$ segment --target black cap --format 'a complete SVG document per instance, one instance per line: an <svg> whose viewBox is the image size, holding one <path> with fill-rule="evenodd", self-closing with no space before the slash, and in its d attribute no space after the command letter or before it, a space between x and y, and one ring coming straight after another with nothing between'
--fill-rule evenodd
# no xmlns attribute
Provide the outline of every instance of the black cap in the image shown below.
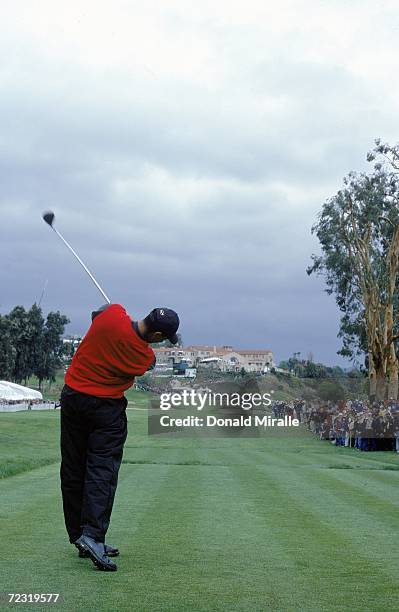
<svg viewBox="0 0 399 612"><path fill-rule="evenodd" d="M146 322L152 331L161 331L171 343L175 344L179 341L176 332L179 326L179 318L176 312L168 308L154 308L145 319Z"/></svg>

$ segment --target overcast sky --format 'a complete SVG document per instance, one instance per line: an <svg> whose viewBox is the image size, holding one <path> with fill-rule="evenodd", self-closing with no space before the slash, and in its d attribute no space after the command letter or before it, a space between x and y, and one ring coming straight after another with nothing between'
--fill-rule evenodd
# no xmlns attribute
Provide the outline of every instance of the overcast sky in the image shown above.
<svg viewBox="0 0 399 612"><path fill-rule="evenodd" d="M338 312L333 298L323 292L323 281L305 274L312 252L318 252L318 243L309 233L323 202L340 188L345 173L366 168L365 155L376 137L396 143L399 130L397 62L399 51L399 9L396 1L342 0L232 0L76 1L12 0L0 4L0 208L0 314L19 304L29 307L39 299L46 281L43 311L59 310L70 318L68 333L84 333L91 310L105 301L63 244L41 219L43 210L54 209L58 229L72 244L114 302L122 303L133 317L145 315L153 306L170 306L179 312L184 343L229 344L242 348L272 348L278 361L299 350L327 363L346 363L337 356Z"/></svg>

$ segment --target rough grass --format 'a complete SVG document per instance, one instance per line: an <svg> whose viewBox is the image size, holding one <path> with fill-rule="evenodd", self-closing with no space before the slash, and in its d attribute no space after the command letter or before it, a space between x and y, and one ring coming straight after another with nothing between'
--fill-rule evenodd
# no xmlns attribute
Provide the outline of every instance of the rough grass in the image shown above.
<svg viewBox="0 0 399 612"><path fill-rule="evenodd" d="M58 411L0 414L0 467L14 460L24 471L0 480L0 537L12 555L3 554L1 564L1 590L8 592L61 592L60 602L53 607L67 610L132 611L279 611L398 610L399 586L397 575L399 564L399 489L398 456L394 453L363 453L320 441L305 430L274 431L264 438L187 438L147 437L146 411L128 410L129 432L108 541L119 546L122 552L115 575L98 572L89 560L78 559L75 549L68 544L64 531L58 478ZM26 610L48 610L49 606L23 604ZM146 397L136 395L136 408L145 405ZM49 462L40 468L38 462Z"/></svg>

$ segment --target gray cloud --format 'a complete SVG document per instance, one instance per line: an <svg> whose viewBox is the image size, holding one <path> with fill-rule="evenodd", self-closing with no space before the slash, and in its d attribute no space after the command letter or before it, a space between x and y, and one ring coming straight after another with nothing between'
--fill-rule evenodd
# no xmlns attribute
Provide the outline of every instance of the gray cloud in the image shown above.
<svg viewBox="0 0 399 612"><path fill-rule="evenodd" d="M18 16L10 6L4 19L1 55L9 59L0 69L0 201L1 313L18 303L28 306L39 298L46 278L49 282L43 302L44 309L59 309L70 317L69 332L83 332L88 324L90 310L103 300L69 253L39 218L44 209L55 209L58 228L75 247L114 301L122 302L134 316L140 316L157 304L175 307L181 314L183 338L189 342L273 348L279 360L298 350L330 363L337 362L338 313L332 298L323 293L323 282L304 273L311 253L319 248L309 231L324 200L339 189L344 173L365 167L365 154L377 135L395 141L398 129L394 85L381 69L396 53L397 41L391 35L391 24L376 13L371 2L362 3L362 22L355 26L355 11L338 2L323 13L319 3L313 3L314 28L296 3L285 2L264 19L264 3L253 2L249 10L235 5L228 14L205 2L199 15L192 6L188 14L176 0L167 10L155 1L154 14L137 17L122 3L115 3L112 45L102 39L108 17L100 11L95 22L77 9L78 23L67 10L61 23L49 3L42 16L54 34L47 35L41 22L29 21L29 3L21 41L11 35ZM379 61L373 64L367 48L373 21L383 37ZM356 47L350 36L356 32Z"/></svg>

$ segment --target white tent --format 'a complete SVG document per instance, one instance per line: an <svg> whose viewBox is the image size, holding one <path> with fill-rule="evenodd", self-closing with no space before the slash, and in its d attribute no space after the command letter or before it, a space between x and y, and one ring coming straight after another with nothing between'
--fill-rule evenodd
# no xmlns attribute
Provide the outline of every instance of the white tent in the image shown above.
<svg viewBox="0 0 399 612"><path fill-rule="evenodd" d="M43 399L42 394L38 391L13 383L5 381L0 381L0 400L10 400L21 401Z"/></svg>

